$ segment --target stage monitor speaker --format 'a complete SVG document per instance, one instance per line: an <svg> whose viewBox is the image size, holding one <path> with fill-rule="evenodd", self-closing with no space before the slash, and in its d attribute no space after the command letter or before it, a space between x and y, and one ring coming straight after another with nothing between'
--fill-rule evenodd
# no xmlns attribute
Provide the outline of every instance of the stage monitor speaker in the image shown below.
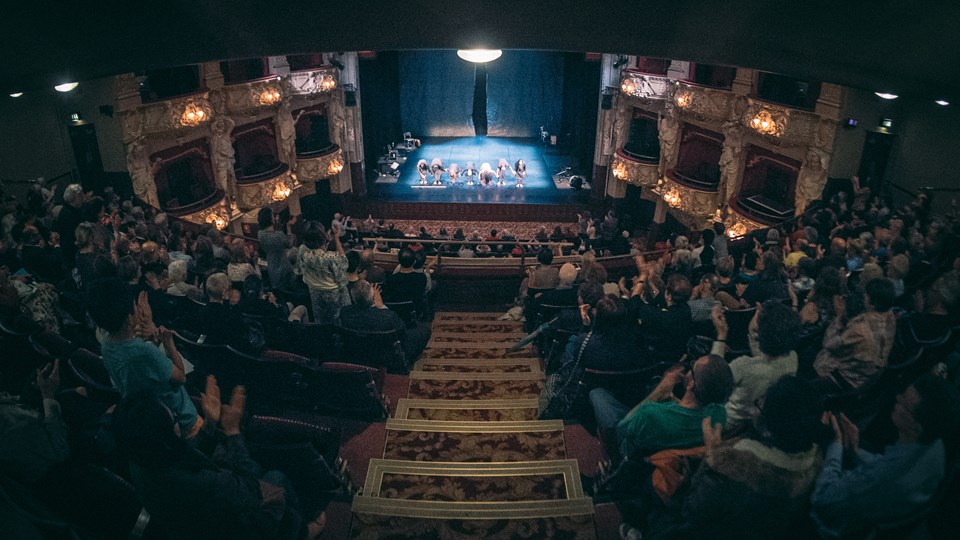
<svg viewBox="0 0 960 540"><path fill-rule="evenodd" d="M344 91L345 105L348 107L355 107L357 104L356 95L356 91L348 89Z"/></svg>
<svg viewBox="0 0 960 540"><path fill-rule="evenodd" d="M608 93L603 93L601 99L601 109L608 110L612 109L612 94Z"/></svg>

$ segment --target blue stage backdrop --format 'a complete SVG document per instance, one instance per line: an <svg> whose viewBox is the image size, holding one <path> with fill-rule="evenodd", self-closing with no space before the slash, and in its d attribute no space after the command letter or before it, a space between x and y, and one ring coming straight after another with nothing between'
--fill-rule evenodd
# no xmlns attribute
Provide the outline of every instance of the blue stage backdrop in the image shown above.
<svg viewBox="0 0 960 540"><path fill-rule="evenodd" d="M549 132L555 133L561 121L564 62L562 53L549 52L505 50L501 58L488 64L487 111L489 135L503 137L538 137L539 126L544 125ZM403 51L399 53L401 121L404 129L418 136L451 137L471 136L475 135L473 121L474 64L459 59L453 49L432 51Z"/></svg>

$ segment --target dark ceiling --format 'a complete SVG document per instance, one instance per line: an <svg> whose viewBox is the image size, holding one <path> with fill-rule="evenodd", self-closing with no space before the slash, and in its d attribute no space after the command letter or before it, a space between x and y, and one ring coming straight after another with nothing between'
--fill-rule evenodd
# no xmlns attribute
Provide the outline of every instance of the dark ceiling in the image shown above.
<svg viewBox="0 0 960 540"><path fill-rule="evenodd" d="M0 92L45 88L69 80L83 80L125 72L231 58L332 51L484 47L625 53L748 67L918 97L960 97L960 2L916 0L743 0L739 1L623 0L592 2L581 0L361 0L342 1L246 0L185 0L153 1L81 0L54 2L33 0L6 7L0 26L0 42L8 52L0 72Z"/></svg>

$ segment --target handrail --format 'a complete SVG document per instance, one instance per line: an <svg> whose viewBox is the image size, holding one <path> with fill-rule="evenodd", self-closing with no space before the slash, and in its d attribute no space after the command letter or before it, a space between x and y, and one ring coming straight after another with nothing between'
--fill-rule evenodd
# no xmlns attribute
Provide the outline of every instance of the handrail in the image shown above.
<svg viewBox="0 0 960 540"><path fill-rule="evenodd" d="M399 242L404 243L439 244L477 244L500 245L538 245L568 247L575 245L571 242L563 241L557 242L553 241L523 240L461 240L449 239L445 240L437 239L422 239L418 237L405 237L387 238L383 237L369 238L362 238L363 242L388 243L395 243Z"/></svg>

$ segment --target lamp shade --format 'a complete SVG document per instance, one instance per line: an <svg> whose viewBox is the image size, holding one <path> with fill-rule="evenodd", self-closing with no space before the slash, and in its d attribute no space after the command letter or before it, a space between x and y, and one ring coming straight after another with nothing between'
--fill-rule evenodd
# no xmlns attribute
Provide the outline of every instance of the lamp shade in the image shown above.
<svg viewBox="0 0 960 540"><path fill-rule="evenodd" d="M502 55L502 51L498 49L493 50L489 49L461 49L457 51L457 55L462 59L470 62L479 63L486 63L497 59Z"/></svg>

